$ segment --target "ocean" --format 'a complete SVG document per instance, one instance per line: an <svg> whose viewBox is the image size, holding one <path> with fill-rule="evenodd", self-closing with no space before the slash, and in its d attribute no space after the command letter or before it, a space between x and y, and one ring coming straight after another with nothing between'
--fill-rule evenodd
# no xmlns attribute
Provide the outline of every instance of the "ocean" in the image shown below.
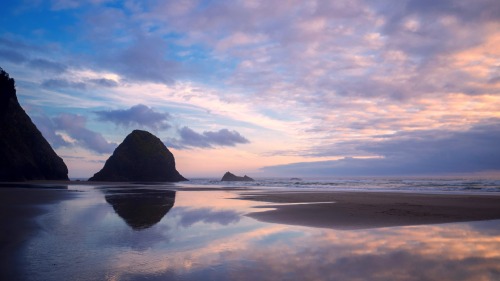
<svg viewBox="0 0 500 281"><path fill-rule="evenodd" d="M221 182L219 178L195 178L191 179L187 182L178 183L178 185L190 187L220 187L263 188L277 190L325 190L348 191L390 191L413 192L457 192L461 193L476 192L500 192L500 178L494 178L440 177L388 177L384 178L380 177L373 178L365 177L358 177L354 178L257 178L252 182Z"/></svg>

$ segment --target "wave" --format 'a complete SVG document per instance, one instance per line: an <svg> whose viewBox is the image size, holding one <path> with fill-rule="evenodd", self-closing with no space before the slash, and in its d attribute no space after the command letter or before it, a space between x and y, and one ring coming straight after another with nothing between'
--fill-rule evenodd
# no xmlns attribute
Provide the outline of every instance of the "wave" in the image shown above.
<svg viewBox="0 0 500 281"><path fill-rule="evenodd" d="M252 182L222 182L218 179L210 178L196 178L187 183L182 183L182 185L191 186L206 186L229 187L253 187L275 189L326 189L343 191L348 190L396 191L409 191L442 192L446 191L469 192L500 192L500 179L432 178L330 178L307 178L303 179L295 178L290 179L284 178L265 178L257 179Z"/></svg>

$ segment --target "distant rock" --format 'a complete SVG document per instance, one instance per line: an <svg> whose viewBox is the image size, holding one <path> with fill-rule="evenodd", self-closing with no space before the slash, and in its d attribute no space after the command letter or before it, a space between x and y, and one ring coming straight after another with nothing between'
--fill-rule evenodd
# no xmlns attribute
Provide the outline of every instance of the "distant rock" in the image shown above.
<svg viewBox="0 0 500 281"><path fill-rule="evenodd" d="M54 151L50 145L40 132L20 105L16 95L15 82L4 70L0 68L0 181L52 180L68 180L68 169L64 162Z"/></svg>
<svg viewBox="0 0 500 281"><path fill-rule="evenodd" d="M255 180L251 178L246 175L242 177L238 176L235 175L229 172L226 172L222 178L221 181L253 181Z"/></svg>
<svg viewBox="0 0 500 281"><path fill-rule="evenodd" d="M187 180L176 170L174 157L161 140L147 131L133 130L115 150L102 169L89 179L89 181L104 181L127 182L131 181L152 182L175 182Z"/></svg>

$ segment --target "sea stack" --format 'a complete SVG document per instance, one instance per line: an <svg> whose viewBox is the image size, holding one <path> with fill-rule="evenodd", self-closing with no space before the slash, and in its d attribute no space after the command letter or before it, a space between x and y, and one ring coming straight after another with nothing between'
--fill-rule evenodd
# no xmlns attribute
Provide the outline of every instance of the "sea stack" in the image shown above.
<svg viewBox="0 0 500 281"><path fill-rule="evenodd" d="M242 176L244 177L238 176L237 176L229 172L226 172L222 178L221 181L253 181L255 180L251 178L246 175Z"/></svg>
<svg viewBox="0 0 500 281"><path fill-rule="evenodd" d="M9 75L0 67L0 181L52 180L68 180L68 169L64 162L55 152L20 105L17 98L14 79L9 77Z"/></svg>
<svg viewBox="0 0 500 281"><path fill-rule="evenodd" d="M89 181L103 181L126 182L132 181L151 182L175 182L187 180L176 170L174 156L163 143L161 140L149 132L140 130L133 130L115 150L107 161L102 169L89 179Z"/></svg>

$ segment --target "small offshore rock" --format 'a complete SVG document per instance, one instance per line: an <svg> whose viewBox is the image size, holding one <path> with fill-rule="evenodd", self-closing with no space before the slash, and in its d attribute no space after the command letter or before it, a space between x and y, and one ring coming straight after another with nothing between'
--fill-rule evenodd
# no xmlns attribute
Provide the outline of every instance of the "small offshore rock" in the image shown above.
<svg viewBox="0 0 500 281"><path fill-rule="evenodd" d="M255 180L251 178L246 175L242 176L244 177L237 176L229 172L226 172L223 176L221 180L222 181L253 181Z"/></svg>

